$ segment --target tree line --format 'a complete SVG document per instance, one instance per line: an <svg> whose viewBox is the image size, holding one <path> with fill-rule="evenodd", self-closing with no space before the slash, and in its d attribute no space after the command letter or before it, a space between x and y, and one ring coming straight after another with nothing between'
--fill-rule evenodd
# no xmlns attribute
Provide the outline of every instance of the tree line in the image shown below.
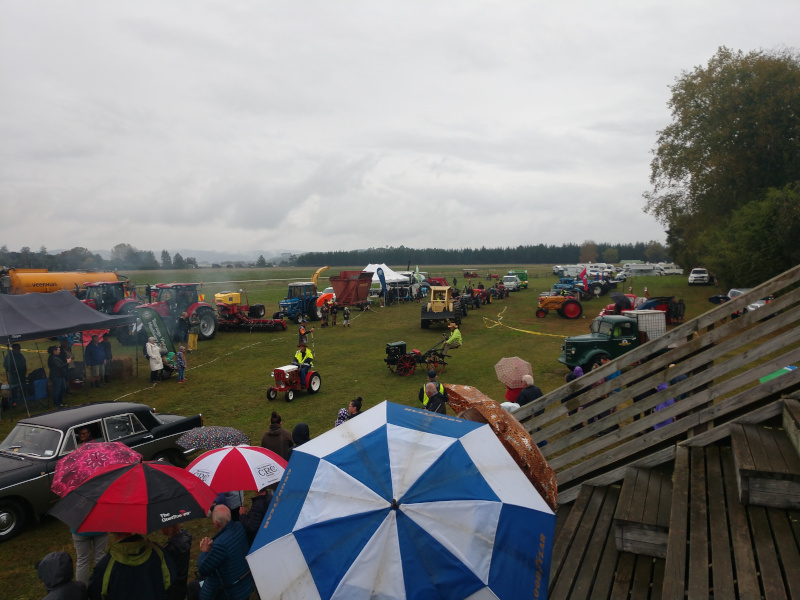
<svg viewBox="0 0 800 600"><path fill-rule="evenodd" d="M157 260L154 251L139 250L129 244L121 243L113 247L109 261L105 259L99 254L93 253L82 247L77 247L51 255L43 245L36 253L28 247L22 247L19 252L10 251L6 245L0 246L0 265L6 267L47 269L52 271L99 270L125 269L131 270L185 269L198 267L196 259L192 257L183 258L179 252L172 256L165 249L161 253L161 261Z"/></svg>

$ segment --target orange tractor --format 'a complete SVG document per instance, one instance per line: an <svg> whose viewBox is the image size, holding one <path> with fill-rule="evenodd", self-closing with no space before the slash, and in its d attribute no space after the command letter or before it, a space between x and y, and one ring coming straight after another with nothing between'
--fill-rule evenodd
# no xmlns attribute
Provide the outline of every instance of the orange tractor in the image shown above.
<svg viewBox="0 0 800 600"><path fill-rule="evenodd" d="M561 317L569 319L576 319L581 317L583 312L581 302L572 296L564 295L539 295L538 308L535 315L540 318L545 318L550 310L555 310Z"/></svg>

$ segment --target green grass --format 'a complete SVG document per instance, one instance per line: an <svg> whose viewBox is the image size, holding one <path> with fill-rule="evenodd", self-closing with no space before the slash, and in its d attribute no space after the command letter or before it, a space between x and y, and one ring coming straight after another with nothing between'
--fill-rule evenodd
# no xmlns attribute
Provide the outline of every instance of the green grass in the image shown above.
<svg viewBox="0 0 800 600"><path fill-rule="evenodd" d="M332 428L338 411L357 395L363 397L365 410L385 400L417 406L417 393L425 378L423 365L409 378L390 373L384 361L386 342L405 341L409 349L426 350L441 340L444 327L420 328L419 304L410 303L364 312L352 311L352 328L319 328L318 322L312 339L316 366L322 377L322 389L316 396L300 392L293 403L266 401L265 391L273 368L289 363L296 349L297 327L292 324L287 332L221 332L214 340L199 343L199 351L188 356L187 384L177 385L175 378L152 387L149 383L149 369L138 348L114 347L115 356L129 355L138 362L138 374L129 380L115 381L101 389L66 397L70 404L86 401L119 400L147 403L161 412L184 414L203 413L205 425L226 425L243 430L257 446L274 410L282 416L285 429L291 430L297 422L308 422L313 438ZM591 321L608 301L608 297L583 303L585 317L571 322L552 313L542 320L535 317L538 293L549 289L556 279L551 274L549 265L519 266L528 269L530 289L512 294L510 298L470 312L462 324L464 346L451 352L452 358L440 381L471 385L501 402L505 389L495 376L494 364L505 356L519 356L532 363L536 382L546 393L560 386L567 369L556 361L564 337L587 332ZM45 589L35 574L35 562L52 550L74 552L68 527L48 516L38 525L30 525L22 535L0 546L0 586L6 599L42 598ZM295 269L203 269L185 271L124 273L138 284L178 281L203 281L206 300L213 302L214 293L243 289L252 303L264 303L270 315L286 292L286 280L308 280L314 271ZM651 295L674 295L687 301L687 321L712 308L706 298L721 291L710 287L688 287L685 276L643 277L629 283L638 294L648 285ZM460 267L421 267L432 275L457 276L460 287L465 281ZM30 370L36 367L35 349L43 353L51 342L25 343ZM194 521L187 526L197 540L211 532L207 521ZM480 268L479 273L503 273L516 265ZM6 436L13 425L4 413L0 426L0 435ZM323 273L318 287L326 288L328 275L338 274L339 268Z"/></svg>

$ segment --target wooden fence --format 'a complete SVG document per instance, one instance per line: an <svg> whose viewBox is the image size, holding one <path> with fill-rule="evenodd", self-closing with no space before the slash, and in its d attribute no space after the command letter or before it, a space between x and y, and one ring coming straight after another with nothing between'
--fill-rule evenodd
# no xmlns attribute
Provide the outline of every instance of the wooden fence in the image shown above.
<svg viewBox="0 0 800 600"><path fill-rule="evenodd" d="M623 479L627 466L653 466L673 459L676 441L688 445L706 445L728 435L728 422L758 422L780 414L780 394L800 386L800 368L761 384L758 379L786 366L800 363L800 264L747 293L721 305L642 346L523 407L515 413L536 442L548 441L541 450L558 475L559 503L574 501L581 484L605 485ZM733 320L730 316L758 299L772 295L776 299ZM634 403L632 399L685 373L688 378ZM657 413L651 410L662 402L679 396L683 398ZM621 376L592 388L592 384L621 369ZM672 419L671 423L655 430L653 426ZM544 408L544 415L532 416Z"/></svg>

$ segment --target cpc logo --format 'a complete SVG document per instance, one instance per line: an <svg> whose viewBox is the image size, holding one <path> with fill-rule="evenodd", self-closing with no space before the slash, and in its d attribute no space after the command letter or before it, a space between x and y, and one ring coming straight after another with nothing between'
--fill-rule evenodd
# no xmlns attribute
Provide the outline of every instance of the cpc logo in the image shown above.
<svg viewBox="0 0 800 600"><path fill-rule="evenodd" d="M202 481L206 483L211 479L211 473L207 471L201 470L197 470L192 473Z"/></svg>

